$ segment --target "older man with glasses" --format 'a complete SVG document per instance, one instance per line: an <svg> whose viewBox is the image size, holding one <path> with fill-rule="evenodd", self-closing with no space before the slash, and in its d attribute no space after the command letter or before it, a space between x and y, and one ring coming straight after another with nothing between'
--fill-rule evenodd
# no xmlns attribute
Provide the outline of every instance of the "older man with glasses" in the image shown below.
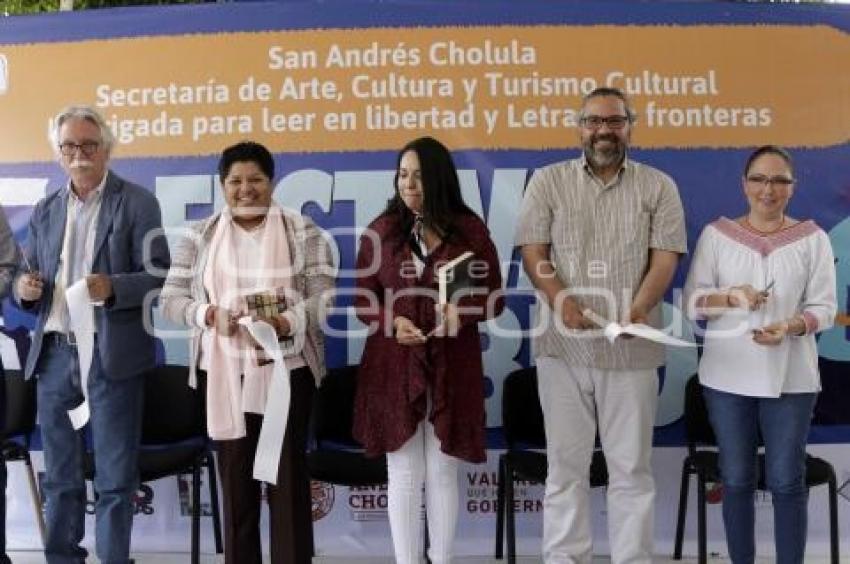
<svg viewBox="0 0 850 564"><path fill-rule="evenodd" d="M611 344L602 335L593 319L645 323L658 327L661 320L660 302L673 277L680 254L687 252L684 214L675 183L660 171L626 158L635 116L621 90L599 87L584 98L579 127L583 156L554 164L535 172L526 190L516 238L527 274L544 299L539 308L551 308L554 321L535 335L533 344L547 440L548 472L544 501L543 558L547 564L590 562L592 547L589 504L589 471L597 430L609 469L608 513L611 554L614 563L648 563L652 561L654 488L651 466L652 433L657 401L657 367L665 363L663 346L641 339L620 339Z"/></svg>
<svg viewBox="0 0 850 564"><path fill-rule="evenodd" d="M71 106L59 113L53 121L49 138L69 179L67 184L38 202L31 216L22 270L16 278L14 292L17 303L38 316L25 369L25 377L38 377L37 395L46 473L43 488L47 503L45 555L49 564L83 563L88 552L79 545L83 538L86 497L83 464L86 443L82 431L88 421L95 462L96 553L103 564L128 563L133 510L132 501L138 485L138 463L143 386L142 375L155 364L154 337L145 329L143 308L150 305L149 295L160 288L171 260L164 237L145 238L161 229L161 213L154 194L121 178L107 168L114 141L113 134L101 116L88 106ZM94 334L78 335L72 331L89 315ZM72 420L69 412L87 404L89 414ZM91 353L90 369L82 374L81 363ZM81 306L82 315L72 317L69 308Z"/></svg>

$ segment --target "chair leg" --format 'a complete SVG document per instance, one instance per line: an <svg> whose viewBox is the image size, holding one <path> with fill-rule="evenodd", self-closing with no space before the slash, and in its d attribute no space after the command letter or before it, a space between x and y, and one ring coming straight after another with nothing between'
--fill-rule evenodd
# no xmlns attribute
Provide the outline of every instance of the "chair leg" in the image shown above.
<svg viewBox="0 0 850 564"><path fill-rule="evenodd" d="M838 519L837 494L837 486L836 477L833 468L830 466L828 484L829 494L829 511L830 533L830 555L831 564L839 564L839 542Z"/></svg>
<svg viewBox="0 0 850 564"><path fill-rule="evenodd" d="M706 484L705 475L699 471L697 472L698 482L698 559L699 564L707 564L707 539L706 516L707 507L706 496Z"/></svg>
<svg viewBox="0 0 850 564"><path fill-rule="evenodd" d="M683 540L687 509L690 475L690 461L687 456L683 463L681 477L680 495L679 500L677 522L674 547L673 560L681 560L682 556Z"/></svg>
<svg viewBox="0 0 850 564"><path fill-rule="evenodd" d="M42 507L42 503L36 480L34 471L28 450L23 450L23 459L26 469L26 473L28 481L28 485L38 528L43 545L46 543L46 527Z"/></svg>
<svg viewBox="0 0 850 564"><path fill-rule="evenodd" d="M423 525L423 558L426 564L431 564L430 557L429 559L428 553L430 546L430 539L428 523L427 506L426 504L425 509L425 517Z"/></svg>
<svg viewBox="0 0 850 564"><path fill-rule="evenodd" d="M505 467L505 454L499 456L498 469L497 489L496 520L495 551L494 553L495 559L502 559L503 555L504 543L505 511Z"/></svg>
<svg viewBox="0 0 850 564"><path fill-rule="evenodd" d="M215 548L217 554L223 554L223 546L221 528L221 518L218 494L217 473L212 452L208 452L205 458L205 465L207 469L207 473L212 517Z"/></svg>
<svg viewBox="0 0 850 564"><path fill-rule="evenodd" d="M201 463L198 459L193 466L192 488L191 529L191 564L199 564L200 542L200 473Z"/></svg>
<svg viewBox="0 0 850 564"><path fill-rule="evenodd" d="M505 458L505 494L506 516L507 554L507 564L515 564L516 560L515 516L514 503L514 474L512 465L509 459Z"/></svg>

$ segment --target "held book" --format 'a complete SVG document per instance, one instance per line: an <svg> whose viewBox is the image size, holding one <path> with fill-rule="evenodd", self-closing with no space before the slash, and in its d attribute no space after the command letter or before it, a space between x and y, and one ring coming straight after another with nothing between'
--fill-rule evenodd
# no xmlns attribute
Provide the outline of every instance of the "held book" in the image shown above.
<svg viewBox="0 0 850 564"><path fill-rule="evenodd" d="M271 290L247 295L246 302L249 315L253 317L270 317L281 314L287 309L286 298L282 291ZM266 355L262 347L256 346L257 364L261 366L275 362ZM288 343L292 337L280 337L279 342L283 344Z"/></svg>
<svg viewBox="0 0 850 564"><path fill-rule="evenodd" d="M457 257L439 267L436 271L440 304L445 304L459 293L463 293L479 285L479 281L483 282L486 272L479 272L473 259L475 254L470 251L466 251Z"/></svg>

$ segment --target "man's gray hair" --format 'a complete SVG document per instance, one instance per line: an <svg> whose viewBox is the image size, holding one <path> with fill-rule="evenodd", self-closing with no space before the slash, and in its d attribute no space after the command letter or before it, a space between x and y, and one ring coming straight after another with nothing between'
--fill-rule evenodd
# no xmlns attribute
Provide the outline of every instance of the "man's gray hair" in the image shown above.
<svg viewBox="0 0 850 564"><path fill-rule="evenodd" d="M64 123L70 119L83 119L88 121L97 126L100 130L101 142L105 148L108 154L110 154L115 142L114 134L102 116L93 107L82 105L71 105L61 110L49 123L48 136L50 142L55 153L59 156L59 145L60 141L59 134L61 128Z"/></svg>
<svg viewBox="0 0 850 564"><path fill-rule="evenodd" d="M587 94L583 97L581 106L580 117L584 117L584 109L588 101L591 99L599 97L615 97L619 99L623 102L629 121L633 123L636 119L637 115L631 106L631 104L627 96L619 88L611 87L598 87Z"/></svg>

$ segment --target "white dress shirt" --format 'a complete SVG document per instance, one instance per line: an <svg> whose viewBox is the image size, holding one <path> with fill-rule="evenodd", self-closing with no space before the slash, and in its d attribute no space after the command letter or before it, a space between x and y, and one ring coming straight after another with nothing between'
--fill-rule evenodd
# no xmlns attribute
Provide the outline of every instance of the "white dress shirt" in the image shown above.
<svg viewBox="0 0 850 564"><path fill-rule="evenodd" d="M44 332L68 332L69 316L65 297L66 289L79 279L91 273L97 224L101 207L103 190L108 176L107 172L96 188L83 200L72 190L70 180L66 188L69 193L63 243L54 283L53 297L50 311L45 324Z"/></svg>

